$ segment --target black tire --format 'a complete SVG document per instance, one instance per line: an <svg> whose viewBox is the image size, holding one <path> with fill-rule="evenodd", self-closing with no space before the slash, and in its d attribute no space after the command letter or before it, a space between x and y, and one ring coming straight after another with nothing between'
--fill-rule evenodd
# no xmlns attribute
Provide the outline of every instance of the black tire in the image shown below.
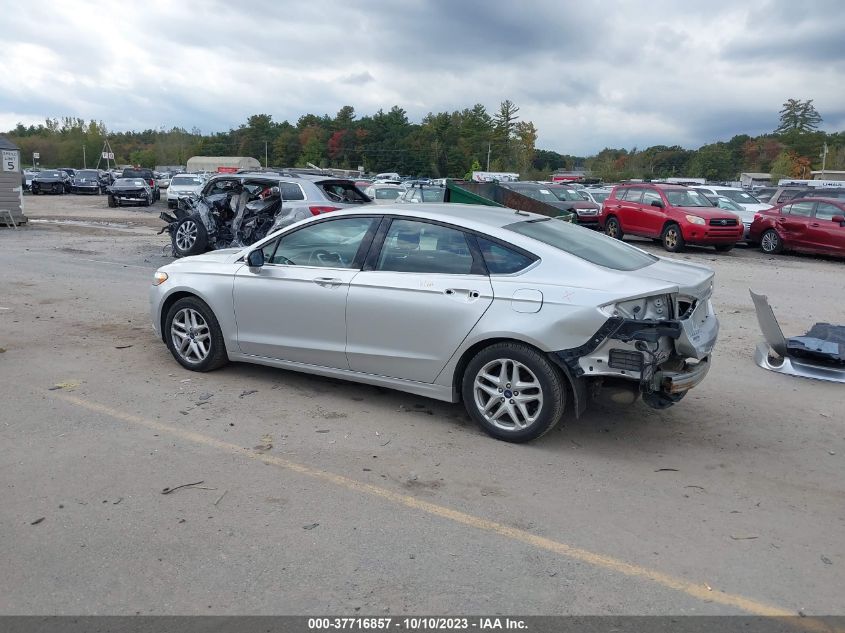
<svg viewBox="0 0 845 633"><path fill-rule="evenodd" d="M193 371L206 372L219 368L229 362L221 329L213 312L206 303L196 297L186 297L175 302L169 309L164 321L164 332L167 345L175 359L185 368ZM187 332L182 340L186 343L177 350L178 341L174 340L174 332ZM191 327L187 329L179 325L190 321L190 313L196 321L191 321ZM206 355L199 359L202 344L206 346ZM173 319L178 320L175 327Z"/></svg>
<svg viewBox="0 0 845 633"><path fill-rule="evenodd" d="M543 354L531 346L514 342L505 342L492 345L480 351L468 364L462 378L462 395L465 408L471 417L490 435L501 440L518 443L529 441L542 436L557 425L564 413L566 393L563 376L557 367ZM504 381L512 376L515 366L520 380L534 382L538 387L524 387L522 406L518 405L520 394L509 381L500 386L492 380L482 378L482 370L488 375L498 367L499 376L504 365ZM509 419L494 420L500 413ZM539 403L530 397L538 395L542 397ZM489 409L489 414L484 413L485 408Z"/></svg>
<svg viewBox="0 0 845 633"><path fill-rule="evenodd" d="M112 208L117 207L117 203L115 198L111 193L110 195L109 193L107 203L108 201L108 207Z"/></svg>
<svg viewBox="0 0 845 633"><path fill-rule="evenodd" d="M735 244L722 244L718 245L715 245L715 249L717 252L724 253L729 252L734 248Z"/></svg>
<svg viewBox="0 0 845 633"><path fill-rule="evenodd" d="M670 252L676 253L684 250L685 244L682 232L678 224L674 223L670 223L665 226L663 231L661 234L661 241L664 249Z"/></svg>
<svg viewBox="0 0 845 633"><path fill-rule="evenodd" d="M174 208L177 206L175 202L170 200L168 200L167 205L169 209L173 209Z"/></svg>
<svg viewBox="0 0 845 633"><path fill-rule="evenodd" d="M142 201L141 206L148 207L152 204L151 199L152 196L148 197L147 197Z"/></svg>
<svg viewBox="0 0 845 633"><path fill-rule="evenodd" d="M768 229L762 233L760 241L760 247L761 251L767 254L778 254L783 252L783 242L780 236L775 229Z"/></svg>
<svg viewBox="0 0 845 633"><path fill-rule="evenodd" d="M206 251L208 242L207 231L199 216L195 215L191 215L180 219L172 233L172 239L173 251L177 256L182 257L200 254Z"/></svg>
<svg viewBox="0 0 845 633"><path fill-rule="evenodd" d="M624 235L621 225L615 216L609 216L605 222L604 231L606 235L615 239L622 239Z"/></svg>

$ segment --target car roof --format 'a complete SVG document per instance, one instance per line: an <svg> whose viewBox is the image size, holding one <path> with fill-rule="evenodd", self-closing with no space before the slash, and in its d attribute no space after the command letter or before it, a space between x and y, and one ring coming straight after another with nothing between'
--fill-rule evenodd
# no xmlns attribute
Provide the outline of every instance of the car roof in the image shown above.
<svg viewBox="0 0 845 633"><path fill-rule="evenodd" d="M492 227L499 228L516 222L534 219L548 219L548 216L505 208L482 205L451 203L422 203L410 205L383 205L379 206L365 205L361 207L336 211L331 215L388 215L418 218L457 224L465 228L483 231Z"/></svg>

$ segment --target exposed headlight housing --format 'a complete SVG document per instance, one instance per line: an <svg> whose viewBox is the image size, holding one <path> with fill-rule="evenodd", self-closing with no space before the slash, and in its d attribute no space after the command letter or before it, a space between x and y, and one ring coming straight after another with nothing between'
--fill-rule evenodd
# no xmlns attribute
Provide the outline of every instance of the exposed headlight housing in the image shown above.
<svg viewBox="0 0 845 633"><path fill-rule="evenodd" d="M640 320L665 320L673 317L673 301L671 295L665 294L603 305L599 309L609 317L615 317Z"/></svg>
<svg viewBox="0 0 845 633"><path fill-rule="evenodd" d="M165 282L168 278L168 274L162 271L157 271L154 275L153 285L156 286L160 285Z"/></svg>
<svg viewBox="0 0 845 633"><path fill-rule="evenodd" d="M686 218L690 223L698 225L705 225L706 221L702 218L698 216L692 215L685 215Z"/></svg>

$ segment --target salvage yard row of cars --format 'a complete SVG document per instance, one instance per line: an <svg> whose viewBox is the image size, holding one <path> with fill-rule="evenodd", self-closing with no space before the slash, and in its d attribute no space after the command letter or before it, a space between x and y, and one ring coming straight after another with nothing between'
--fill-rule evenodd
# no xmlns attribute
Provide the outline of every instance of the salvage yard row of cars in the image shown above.
<svg viewBox="0 0 845 633"><path fill-rule="evenodd" d="M706 377L720 326L712 305L713 273L708 267L656 257L622 240L624 234L651 237L673 253L690 243L729 252L738 241L759 242L766 253L789 249L814 251L825 233L830 243L845 244L845 200L805 198L769 209L739 190L660 183L625 183L597 193L596 200L587 200L576 188L525 181L482 185L509 191L546 203L549 216L506 207L450 203L450 195L468 183L416 184L401 191L392 182L360 189L355 182L326 175L290 172L229 173L209 178L196 194L181 198L173 214L161 213L179 259L156 271L149 297L154 328L180 365L195 371L211 371L231 361L249 362L391 388L464 405L470 416L491 436L516 443L535 439L552 429L566 414L579 416L594 398L632 403L639 399L658 410L673 406Z"/></svg>

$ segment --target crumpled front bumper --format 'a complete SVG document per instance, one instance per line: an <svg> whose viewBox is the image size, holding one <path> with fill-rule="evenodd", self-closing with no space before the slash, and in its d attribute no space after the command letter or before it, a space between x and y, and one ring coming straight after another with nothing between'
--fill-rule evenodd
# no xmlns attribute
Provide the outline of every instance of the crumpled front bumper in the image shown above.
<svg viewBox="0 0 845 633"><path fill-rule="evenodd" d="M708 355L693 365L685 364L684 370L678 371L658 371L653 378L653 383L656 388L655 390L670 395L676 395L684 393L695 387L703 381L709 371L711 363Z"/></svg>

